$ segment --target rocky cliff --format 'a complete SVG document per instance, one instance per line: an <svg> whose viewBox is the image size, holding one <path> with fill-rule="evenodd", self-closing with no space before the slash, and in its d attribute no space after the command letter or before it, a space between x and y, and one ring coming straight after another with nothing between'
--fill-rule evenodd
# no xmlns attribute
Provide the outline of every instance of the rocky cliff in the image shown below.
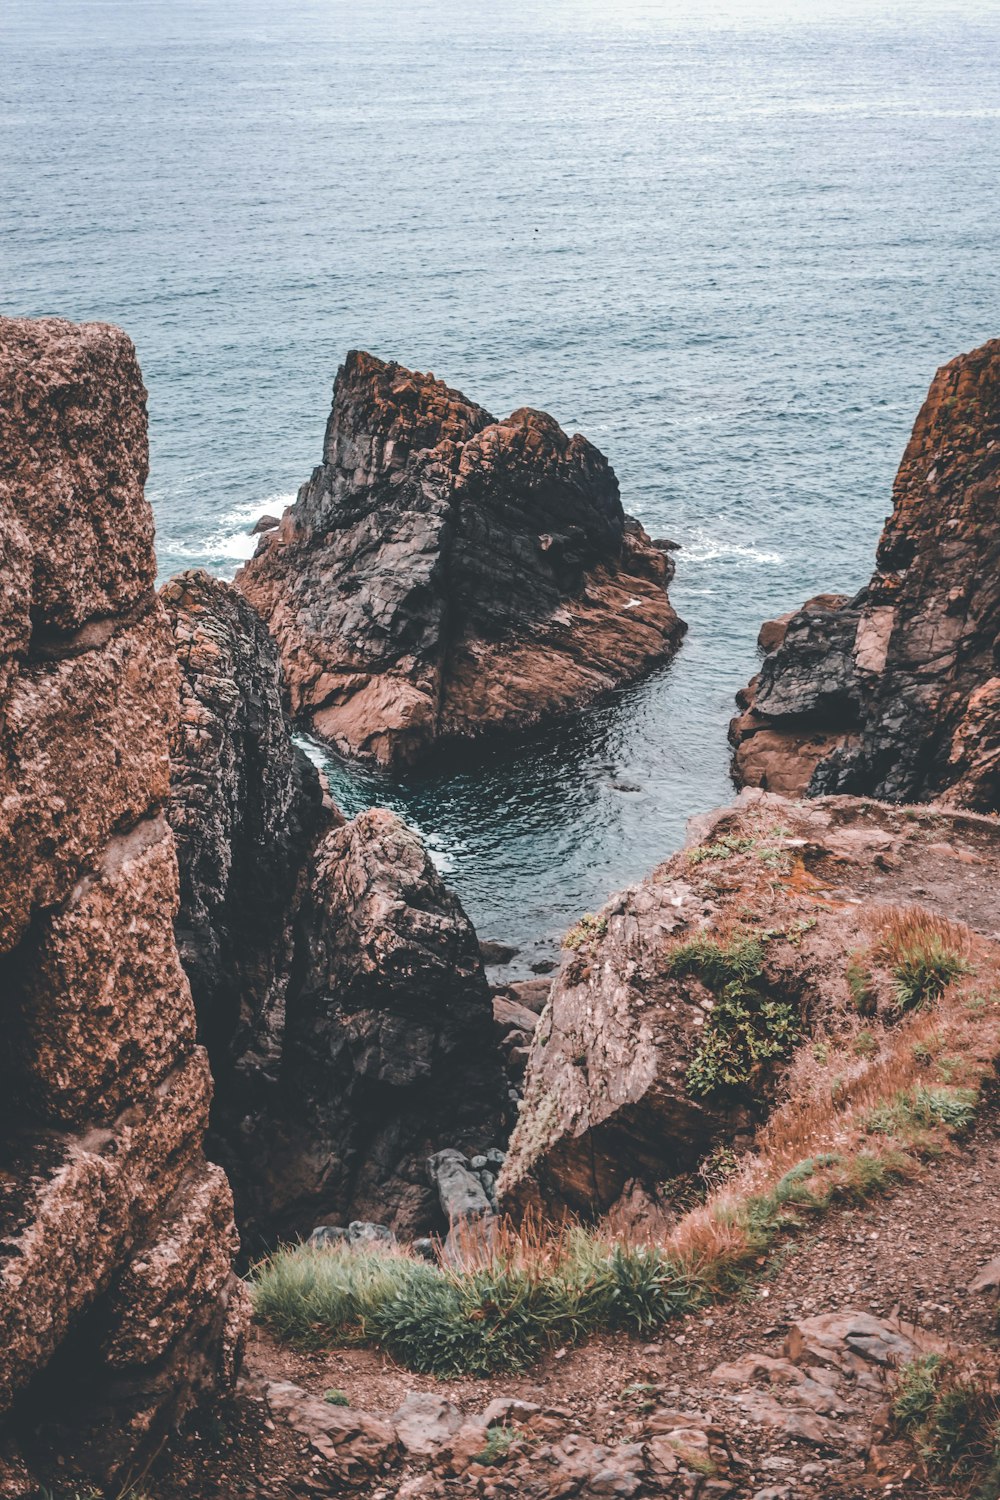
<svg viewBox="0 0 1000 1500"><path fill-rule="evenodd" d="M997 657L1000 622L1000 532L1000 340L946 364L935 376L894 482L893 511L881 536L872 582L854 599L822 596L770 632L771 649L758 676L739 700L744 713L733 720L734 774L738 782L788 792L867 794L895 801L946 800L985 812L1000 806L1000 680Z"/></svg>
<svg viewBox="0 0 1000 1500"><path fill-rule="evenodd" d="M901 981L882 930L892 912L904 908L902 948L932 964L936 931L924 953L920 912L960 921L991 938L1000 927L1000 839L994 819L933 808L918 813L842 796L800 802L748 789L734 806L694 822L690 846L575 928L529 1056L524 1102L497 1190L507 1207L602 1213L625 1196L636 1206L670 1203L661 1190L719 1144L743 1148L781 1094L785 1072L801 1041L815 1035L850 1046L856 1034L864 1039L865 1015L895 1016Z"/></svg>
<svg viewBox="0 0 1000 1500"><path fill-rule="evenodd" d="M317 1219L371 1218L412 1233L438 1225L423 1160L441 1146L494 1144L504 1092L489 995L473 930L458 901L441 882L418 838L390 812L374 809L348 824L323 796L318 773L293 743L284 711L284 687L277 651L255 611L234 588L199 571L174 578L162 591L182 672L182 714L174 745L169 817L177 835L182 884L177 933L217 1085L209 1147L233 1180L241 1229L251 1247L312 1228Z"/></svg>
<svg viewBox="0 0 1000 1500"><path fill-rule="evenodd" d="M6 1024L0 1085L0 1494L33 1493L24 1465L123 1481L194 1402L232 1385L245 1323L244 1293L230 1272L236 1241L228 1183L201 1151L211 1091L207 1057L195 1041L195 1010L172 934L179 884L174 839L163 813L169 789L168 740L178 714L177 672L169 629L153 592L152 516L142 493L147 468L145 394L132 346L120 331L101 325L0 319L0 983Z"/></svg>
<svg viewBox="0 0 1000 1500"><path fill-rule="evenodd" d="M352 352L337 374L322 461L277 528L264 532L255 557L238 575L237 584L261 613L280 647L295 716L346 754L397 766L413 761L438 742L520 727L573 708L620 684L636 679L674 651L684 630L666 596L673 562L622 509L616 477L603 455L580 435L571 438L546 414L523 408L501 422L440 381Z"/></svg>

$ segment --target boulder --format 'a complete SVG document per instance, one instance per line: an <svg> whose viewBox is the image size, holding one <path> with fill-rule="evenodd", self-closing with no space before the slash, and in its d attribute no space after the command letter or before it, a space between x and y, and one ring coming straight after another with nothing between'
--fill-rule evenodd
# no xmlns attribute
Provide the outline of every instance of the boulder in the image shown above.
<svg viewBox="0 0 1000 1500"><path fill-rule="evenodd" d="M849 793L900 802L943 800L988 813L1000 806L1000 678L995 670L1000 617L998 496L1000 492L1000 341L993 341L939 369L914 428L893 487L893 510L884 527L870 584L853 599L821 595L787 620L783 631L765 629L767 654L757 678L738 700L743 711L730 725L736 782L790 794Z"/></svg>
<svg viewBox="0 0 1000 1500"><path fill-rule="evenodd" d="M254 610L234 588L197 571L172 579L162 590L181 668L183 717L173 745L170 819L178 841L182 887L176 933L217 1082L209 1147L233 1179L245 1250L256 1254L280 1235L306 1235L320 1218L375 1221L416 1234L440 1223L422 1161L445 1138L475 1147L497 1137L503 1084L477 939L461 907L439 878L418 838L390 813L373 810L347 825L328 800L316 770L293 742L278 652Z"/></svg>
<svg viewBox="0 0 1000 1500"><path fill-rule="evenodd" d="M616 477L602 454L581 436L568 437L547 414L525 408L501 422L440 381L353 351L337 374L322 461L276 529L266 533L236 581L264 618L279 645L297 719L346 754L386 765L409 765L442 741L467 740L489 731L516 729L574 708L643 674L672 655L684 631L666 596L674 563L622 509Z"/></svg>
<svg viewBox="0 0 1000 1500"><path fill-rule="evenodd" d="M342 1483L363 1485L398 1456L399 1447L393 1427L368 1413L329 1403L310 1395L291 1381L269 1382L265 1388L265 1397L269 1411L276 1420L281 1420L306 1439L310 1447L326 1464L331 1475Z"/></svg>
<svg viewBox="0 0 1000 1500"><path fill-rule="evenodd" d="M427 1162L428 1176L437 1193L442 1211L450 1226L465 1220L486 1216L492 1213L492 1208L478 1175L471 1170L468 1159L458 1150L444 1149L431 1156Z"/></svg>
<svg viewBox="0 0 1000 1500"><path fill-rule="evenodd" d="M422 1456L431 1454L456 1433L463 1426L463 1418L459 1408L434 1392L407 1392L402 1403L390 1418L401 1444L408 1454Z"/></svg>

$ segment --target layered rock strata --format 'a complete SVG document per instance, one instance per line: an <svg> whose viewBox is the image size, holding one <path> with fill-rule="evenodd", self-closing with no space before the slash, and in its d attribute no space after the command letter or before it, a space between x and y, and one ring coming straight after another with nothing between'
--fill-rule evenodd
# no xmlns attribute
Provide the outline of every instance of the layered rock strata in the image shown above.
<svg viewBox="0 0 1000 1500"><path fill-rule="evenodd" d="M850 954L871 948L871 925L884 903L918 906L992 936L1000 929L1000 834L994 819L933 808L919 813L842 796L800 803L748 789L736 805L693 823L691 845L576 928L531 1046L523 1104L497 1188L502 1208L603 1213L627 1193L634 1203L657 1199L661 1185L694 1167L716 1142L745 1146L779 1090L784 1066L797 1043L821 1023L832 1035L858 1025L857 997L851 987ZM893 1009L893 982L872 972L866 1003Z"/></svg>
<svg viewBox="0 0 1000 1500"><path fill-rule="evenodd" d="M935 376L893 485L893 511L882 534L871 584L852 600L823 595L768 632L769 651L758 675L738 700L743 711L730 726L736 782L793 794L843 792L900 801L944 799L980 811L995 811L1000 803L1000 679L997 656L1000 631L1000 341L993 341L943 367Z"/></svg>
<svg viewBox="0 0 1000 1500"><path fill-rule="evenodd" d="M569 437L550 416L525 407L501 422L435 378L352 351L337 374L322 461L276 529L268 530L236 582L262 615L279 645L296 717L347 755L398 766L414 761L439 742L473 738L489 730L514 729L579 706L620 684L635 680L672 654L684 631L666 596L673 560L622 510L617 480L605 457L580 435Z"/></svg>
<svg viewBox="0 0 1000 1500"><path fill-rule="evenodd" d="M229 1185L201 1150L211 1091L207 1058L195 1041L194 1005L172 934L179 889L174 838L163 814L169 788L168 738L178 715L177 676L170 634L153 592L152 516L142 493L147 469L145 395L132 345L119 330L96 324L0 319L0 890L0 980L6 1026L0 1083L0 1428L32 1466L125 1478L194 1402L232 1385L245 1325L245 1295L230 1269L236 1242ZM0 1475L0 1494L35 1492L19 1458Z"/></svg>
<svg viewBox="0 0 1000 1500"><path fill-rule="evenodd" d="M230 586L197 571L180 575L162 590L182 670L182 716L174 745L170 818L177 835L182 878L177 934L217 1082L210 1147L234 1182L241 1226L250 1248L311 1228L319 1220L377 1219L406 1234L441 1226L423 1164L427 1155L445 1145L481 1149L494 1141L504 1094L489 993L473 929L457 900L444 886L416 835L387 810L371 810L347 824L324 796L317 771L293 743L283 708L284 688L276 648L250 604Z"/></svg>

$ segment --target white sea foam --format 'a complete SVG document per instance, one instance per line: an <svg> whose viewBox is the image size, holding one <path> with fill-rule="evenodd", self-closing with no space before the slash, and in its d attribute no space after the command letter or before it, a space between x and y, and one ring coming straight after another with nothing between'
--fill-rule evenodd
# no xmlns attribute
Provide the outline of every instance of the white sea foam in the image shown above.
<svg viewBox="0 0 1000 1500"><path fill-rule="evenodd" d="M783 554L752 545L726 541L698 532L694 540L683 545L680 556L684 563L724 561L746 562L769 566L782 565L786 560Z"/></svg>

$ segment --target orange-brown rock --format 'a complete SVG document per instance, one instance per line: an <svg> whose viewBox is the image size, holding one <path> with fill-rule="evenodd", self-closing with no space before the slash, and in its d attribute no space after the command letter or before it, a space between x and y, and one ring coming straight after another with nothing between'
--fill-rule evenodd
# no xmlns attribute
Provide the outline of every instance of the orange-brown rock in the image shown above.
<svg viewBox="0 0 1000 1500"><path fill-rule="evenodd" d="M616 477L603 455L580 435L569 437L549 415L525 408L501 422L439 381L352 351L337 376L321 465L236 579L279 643L295 716L346 754L397 766L417 759L436 743L521 727L581 705L620 684L636 679L673 654L684 630L666 596L674 563L622 509Z"/></svg>
<svg viewBox="0 0 1000 1500"><path fill-rule="evenodd" d="M0 1444L9 1473L16 1476L20 1444L33 1470L102 1479L127 1475L195 1401L225 1389L235 1377L246 1312L230 1268L236 1238L228 1185L202 1152L211 1088L206 1055L195 1043L195 1013L172 933L178 895L175 841L162 813L169 788L168 732L178 717L177 672L168 629L153 592L152 516L141 492L147 466L144 392L132 345L120 331L106 326L0 319L0 539L4 620L0 632L0 981L8 1030L0 1070Z"/></svg>
<svg viewBox="0 0 1000 1500"><path fill-rule="evenodd" d="M994 819L934 807L917 815L867 800L836 796L798 803L748 788L736 804L693 822L689 846L579 925L567 938L567 952L534 1035L520 1114L497 1187L502 1206L600 1213L618 1201L629 1183L654 1200L663 1182L691 1169L717 1139L744 1139L767 1113L796 1040L818 1024L857 1026L857 1011L847 972L851 951L871 948L868 923L881 904L921 905L992 936L1000 927L1000 832ZM719 1033L717 1012L738 977L738 1003L754 1036L776 1046L754 1058L729 1028ZM895 994L891 978L879 979L873 967L871 1005L892 1008ZM738 971L720 966L720 952L734 945ZM715 1057L715 1073L706 1072L703 1060Z"/></svg>
<svg viewBox="0 0 1000 1500"><path fill-rule="evenodd" d="M948 800L983 812L1000 807L1000 524L1000 341L993 341L943 367L934 378L895 479L892 514L884 526L871 583L853 601L822 595L765 638L769 650L758 676L738 701L744 711L730 726L737 782L790 793L847 792L898 801Z"/></svg>

